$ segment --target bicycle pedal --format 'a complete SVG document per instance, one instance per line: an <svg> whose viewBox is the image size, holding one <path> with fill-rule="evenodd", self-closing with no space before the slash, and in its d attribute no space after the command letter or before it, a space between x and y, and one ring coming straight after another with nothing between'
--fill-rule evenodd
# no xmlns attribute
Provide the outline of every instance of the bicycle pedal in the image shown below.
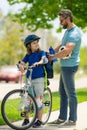
<svg viewBox="0 0 87 130"><path fill-rule="evenodd" d="M50 105L50 101L46 101L45 103L44 101L45 106L49 106Z"/></svg>
<svg viewBox="0 0 87 130"><path fill-rule="evenodd" d="M26 112L21 112L21 117L25 117L26 116Z"/></svg>

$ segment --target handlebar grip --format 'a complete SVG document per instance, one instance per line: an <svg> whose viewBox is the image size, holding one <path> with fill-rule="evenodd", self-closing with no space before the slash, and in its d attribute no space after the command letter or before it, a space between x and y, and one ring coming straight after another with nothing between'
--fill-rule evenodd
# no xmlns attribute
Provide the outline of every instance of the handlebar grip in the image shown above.
<svg viewBox="0 0 87 130"><path fill-rule="evenodd" d="M20 62L22 61L18 61L18 64L22 63Z"/></svg>
<svg viewBox="0 0 87 130"><path fill-rule="evenodd" d="M16 64L19 69L19 65L21 64L21 61L17 61L19 62Z"/></svg>

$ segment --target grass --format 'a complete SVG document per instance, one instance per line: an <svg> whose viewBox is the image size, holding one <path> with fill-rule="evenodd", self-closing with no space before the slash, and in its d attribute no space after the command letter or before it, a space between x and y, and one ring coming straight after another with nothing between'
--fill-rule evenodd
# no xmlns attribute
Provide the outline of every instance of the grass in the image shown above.
<svg viewBox="0 0 87 130"><path fill-rule="evenodd" d="M78 103L80 103L86 101L87 101L87 88L80 88L82 89L78 89L76 90L78 99ZM53 95L53 99L51 100L53 100L52 105L52 111L59 110L60 104L59 106L60 98L59 93L57 92L55 92L51 95Z"/></svg>
<svg viewBox="0 0 87 130"><path fill-rule="evenodd" d="M52 111L59 110L59 106L61 106L59 104L60 100L59 93L58 92L54 92L53 94L52 92ZM78 103L80 103L86 101L87 101L87 88L80 88L82 89L78 89L76 90L78 99ZM1 115L1 106L0 108L0 125L4 125L5 123ZM0 107L1 105L1 100L0 102ZM8 112L9 112L9 108L8 107ZM16 115L13 116L13 114L11 116L13 117ZM13 102L9 102L9 104L11 103ZM13 110L12 112L9 113L12 113L13 113ZM10 110L11 111L11 108Z"/></svg>

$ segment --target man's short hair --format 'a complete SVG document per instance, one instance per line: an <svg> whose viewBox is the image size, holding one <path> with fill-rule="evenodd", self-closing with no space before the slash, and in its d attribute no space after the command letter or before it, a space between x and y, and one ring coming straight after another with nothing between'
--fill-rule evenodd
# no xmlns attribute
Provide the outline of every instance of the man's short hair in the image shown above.
<svg viewBox="0 0 87 130"><path fill-rule="evenodd" d="M59 12L59 16L63 16L65 18L69 17L71 22L73 22L73 15L71 11L72 10L66 9L64 9Z"/></svg>

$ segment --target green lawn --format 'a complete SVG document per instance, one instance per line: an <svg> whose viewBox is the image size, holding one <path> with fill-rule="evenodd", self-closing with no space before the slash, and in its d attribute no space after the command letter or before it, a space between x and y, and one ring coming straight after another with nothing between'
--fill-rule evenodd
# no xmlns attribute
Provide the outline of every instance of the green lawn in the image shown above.
<svg viewBox="0 0 87 130"><path fill-rule="evenodd" d="M76 90L78 99L78 103L80 103L86 101L87 101L87 88L85 88L81 89L83 88L79 89ZM60 101L59 94L58 92L54 92L53 94L53 98L52 101L53 99L52 106L52 111L58 110L60 105L59 104Z"/></svg>
<svg viewBox="0 0 87 130"><path fill-rule="evenodd" d="M87 88L84 88L83 89L81 88L81 89L78 89L76 91L77 92L77 97L78 97L78 103L84 102L84 101L87 101ZM59 98L59 93L57 92L52 93L52 111L58 110L60 105L59 106L60 98ZM1 107L0 107L0 125L2 125L6 123L3 120L1 115ZM0 101L0 106L1 106L1 101ZM9 109L9 108L8 109ZM8 110L9 111L9 110ZM13 113L13 112L12 112ZM11 116L12 116L12 115Z"/></svg>

